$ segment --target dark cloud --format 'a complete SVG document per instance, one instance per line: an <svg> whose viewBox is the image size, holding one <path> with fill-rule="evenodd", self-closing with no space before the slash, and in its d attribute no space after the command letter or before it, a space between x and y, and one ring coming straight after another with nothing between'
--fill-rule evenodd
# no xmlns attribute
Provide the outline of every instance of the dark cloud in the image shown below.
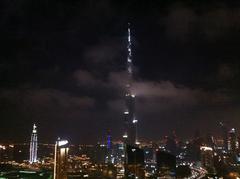
<svg viewBox="0 0 240 179"><path fill-rule="evenodd" d="M90 86L97 85L100 81L93 76L90 72L83 70L79 70L73 73L75 74L73 75L76 80L78 85L83 86Z"/></svg>
<svg viewBox="0 0 240 179"><path fill-rule="evenodd" d="M123 40L121 39L110 39L112 40L107 39L103 39L100 43L94 46L89 48L85 53L84 57L86 62L92 64L112 63L118 59L121 55L121 53L123 53L125 49L123 49L123 43L119 40Z"/></svg>
<svg viewBox="0 0 240 179"><path fill-rule="evenodd" d="M166 33L169 37L173 39L182 41L189 40L189 36L190 36L194 29L194 23L196 22L197 18L197 16L194 10L190 8L178 6L172 6L174 7L170 8L168 15L165 20L166 22Z"/></svg>
<svg viewBox="0 0 240 179"><path fill-rule="evenodd" d="M238 67L237 67L232 64L220 64L218 70L218 75L217 73L218 80L222 81L231 80L238 75L239 71Z"/></svg>
<svg viewBox="0 0 240 179"><path fill-rule="evenodd" d="M180 42L185 42L194 40L198 40L195 38L201 37L205 40L213 42L226 36L232 36L232 33L237 34L240 28L240 24L238 20L239 16L239 7L233 8L221 3L217 4L216 2L215 6L201 6L193 8L192 6L186 6L185 4L177 3L169 7L167 17L160 19L159 23L165 22L166 26L166 34L173 40ZM199 43L199 41L196 42Z"/></svg>

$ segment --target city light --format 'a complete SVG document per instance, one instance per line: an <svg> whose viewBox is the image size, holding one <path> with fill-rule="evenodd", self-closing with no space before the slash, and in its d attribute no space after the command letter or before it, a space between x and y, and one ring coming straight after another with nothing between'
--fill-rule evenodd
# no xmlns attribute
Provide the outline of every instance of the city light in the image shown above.
<svg viewBox="0 0 240 179"><path fill-rule="evenodd" d="M138 120L134 119L133 122L134 124L138 122Z"/></svg>
<svg viewBox="0 0 240 179"><path fill-rule="evenodd" d="M69 143L68 142L67 140L66 140L62 140L58 141L58 146L63 146Z"/></svg>
<svg viewBox="0 0 240 179"><path fill-rule="evenodd" d="M212 151L214 150L210 147L203 146L199 148L201 149L199 150L204 150L205 151L210 150L208 151Z"/></svg>

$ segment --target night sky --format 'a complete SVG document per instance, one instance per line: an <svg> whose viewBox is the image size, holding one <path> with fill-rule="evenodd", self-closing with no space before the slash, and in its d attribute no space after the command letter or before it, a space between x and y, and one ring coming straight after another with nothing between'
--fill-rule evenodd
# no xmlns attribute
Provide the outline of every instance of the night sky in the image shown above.
<svg viewBox="0 0 240 179"><path fill-rule="evenodd" d="M208 132L217 135L220 130L218 123L222 120L229 127L235 127L240 131L240 3L208 0L199 2L195 0L184 1L162 0L158 2L147 0L143 1L135 0L126 2L122 1L98 0L0 0L0 7L0 122L0 141L29 141L33 122L38 125L39 142L49 142L53 143L58 136L67 138L74 143L92 143L103 140L106 131L110 129L114 139L120 139L123 133L124 87L126 82L127 34L127 23L131 22L133 43L132 48L133 52L134 78L132 91L137 95L136 102L136 116L139 121L139 138L156 140L175 131L178 137L183 139L192 137L197 129L204 135Z"/></svg>

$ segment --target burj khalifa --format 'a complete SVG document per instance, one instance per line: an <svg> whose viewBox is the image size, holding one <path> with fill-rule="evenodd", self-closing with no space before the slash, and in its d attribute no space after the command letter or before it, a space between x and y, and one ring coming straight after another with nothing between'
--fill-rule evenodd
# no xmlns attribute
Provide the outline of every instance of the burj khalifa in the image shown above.
<svg viewBox="0 0 240 179"><path fill-rule="evenodd" d="M131 33L130 24L128 24L128 43L127 48L128 52L127 61L127 72L128 76L127 83L125 89L125 108L126 108L124 112L124 132L123 136L125 144L131 145L133 146L138 144L137 135L137 126L138 120L136 119L135 112L135 98L136 98L135 94L133 94L131 90L133 78L132 76L133 74L132 53L131 45Z"/></svg>

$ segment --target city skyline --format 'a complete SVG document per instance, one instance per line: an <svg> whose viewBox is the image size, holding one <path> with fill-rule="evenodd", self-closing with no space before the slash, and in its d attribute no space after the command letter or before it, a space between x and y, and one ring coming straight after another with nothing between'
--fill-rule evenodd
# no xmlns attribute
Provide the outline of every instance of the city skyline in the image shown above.
<svg viewBox="0 0 240 179"><path fill-rule="evenodd" d="M125 85L129 79L126 69L128 34L127 30L129 21L131 23L133 66L134 73L132 79L132 94L137 94L135 118L139 119L138 132L139 139L146 139L157 140L170 135L174 131L179 138L186 139L194 136L195 131L201 130L203 134L209 132L219 137L222 130L218 122L223 122L228 129L235 128L239 132L240 126L238 121L240 116L239 90L240 68L238 48L240 40L239 32L240 26L238 19L240 5L236 2L185 2L152 2L145 6L141 2L118 3L105 0L95 4L91 2L49 2L45 0L30 6L30 1L26 0L12 5L8 0L3 0L1 8L5 9L4 14L0 19L2 46L0 65L0 116L2 123L0 127L0 141L30 141L31 128L33 123L39 124L39 141L54 142L58 136L63 136L75 143L95 143L99 141L103 141L106 131L110 129L113 140L122 138L124 127L123 122L125 107ZM39 6L42 10L38 11Z"/></svg>

